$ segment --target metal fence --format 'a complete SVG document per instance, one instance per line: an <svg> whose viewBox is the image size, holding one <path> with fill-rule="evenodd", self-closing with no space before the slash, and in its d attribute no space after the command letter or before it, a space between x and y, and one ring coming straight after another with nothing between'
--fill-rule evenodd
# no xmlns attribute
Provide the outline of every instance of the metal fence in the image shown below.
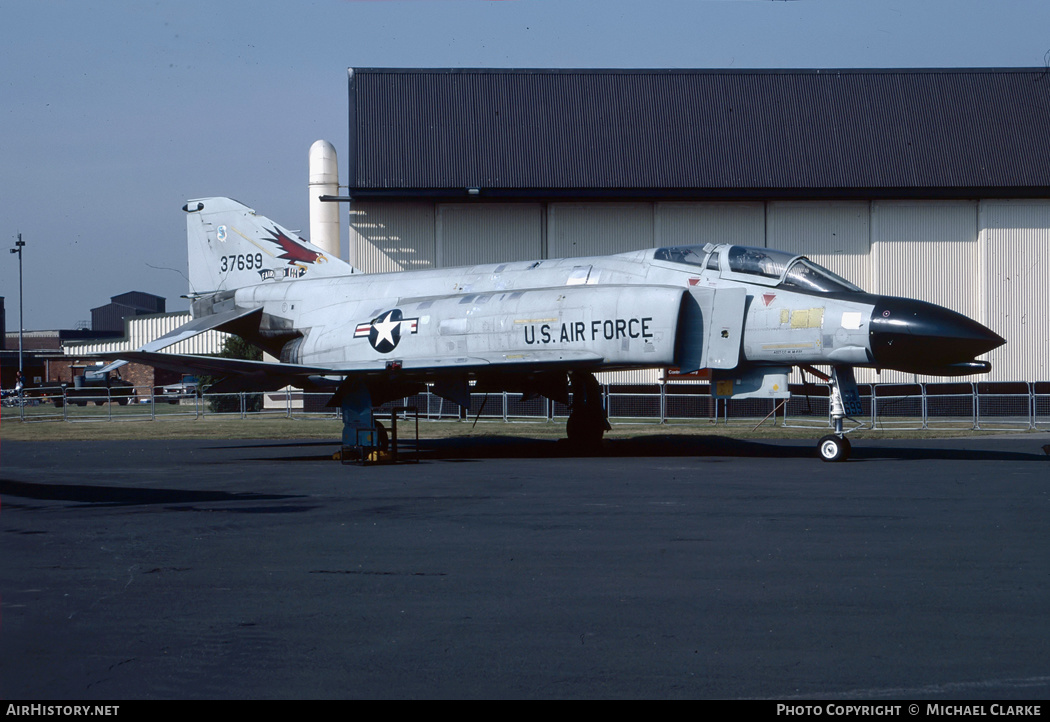
<svg viewBox="0 0 1050 722"><path fill-rule="evenodd" d="M165 393L162 387L136 387L117 393L105 388L87 389L40 387L29 389L23 398L7 396L3 405L16 408L22 421L66 421L70 422L158 420L171 417L216 418L286 417L291 418L339 419L339 408L326 406L331 394L291 390L272 393L250 392L202 395ZM1050 429L1050 382L967 383L860 384L862 415L854 419L874 429L976 429L1005 430ZM605 405L611 420L622 423L667 423L702 420L728 425L774 424L789 427L830 428L830 390L826 384L791 385L791 400L723 400L712 397L707 383L669 383L639 386L603 386ZM570 407L542 397L523 398L517 393L472 394L469 408L461 409L459 405L427 392L393 401L383 407L414 406L423 420L565 421Z"/></svg>

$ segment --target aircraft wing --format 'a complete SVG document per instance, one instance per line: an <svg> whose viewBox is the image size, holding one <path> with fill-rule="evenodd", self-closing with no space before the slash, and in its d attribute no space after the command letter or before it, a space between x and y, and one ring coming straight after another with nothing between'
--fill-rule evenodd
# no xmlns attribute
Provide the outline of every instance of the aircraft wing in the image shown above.
<svg viewBox="0 0 1050 722"><path fill-rule="evenodd" d="M209 356L143 351L131 351L105 355L177 372L218 377L223 379L208 388L213 394L247 390L260 391L273 391L288 385L303 387L326 383L322 377L386 376L389 372L388 362L383 360L353 364L306 365L236 359ZM535 371L551 364L567 370L595 368L603 361L598 355L590 352L569 352L538 351L518 354L486 354L449 358L419 358L406 361L395 370L400 379L422 381L439 379L445 373L492 368L497 368L510 372L525 367Z"/></svg>
<svg viewBox="0 0 1050 722"><path fill-rule="evenodd" d="M331 370L318 367L309 367L300 365L186 354L177 354L141 350L126 352L115 352L103 355L183 373L192 373L222 376L233 374L244 375L254 375L271 374L286 376L303 376L333 373Z"/></svg>
<svg viewBox="0 0 1050 722"><path fill-rule="evenodd" d="M345 364L306 365L236 359L209 356L155 352L140 350L107 354L122 359L182 373L194 373L218 376L238 375L245 376L278 376L285 379L298 377L363 375L385 373L390 369L386 360ZM498 365L502 366L559 364L568 367L587 367L599 364L603 360L597 354L585 351L541 351L512 354L476 354L454 358L416 358L408 360L398 367L404 376L423 376L447 370L463 370Z"/></svg>

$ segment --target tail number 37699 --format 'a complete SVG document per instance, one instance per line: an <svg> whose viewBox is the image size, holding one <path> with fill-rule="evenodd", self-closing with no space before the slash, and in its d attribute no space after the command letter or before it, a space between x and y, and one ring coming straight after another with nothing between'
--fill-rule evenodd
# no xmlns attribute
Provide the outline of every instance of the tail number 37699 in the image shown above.
<svg viewBox="0 0 1050 722"><path fill-rule="evenodd" d="M261 252L254 254L241 254L220 256L220 272L224 273L236 270L246 270L261 269L263 264L263 256Z"/></svg>

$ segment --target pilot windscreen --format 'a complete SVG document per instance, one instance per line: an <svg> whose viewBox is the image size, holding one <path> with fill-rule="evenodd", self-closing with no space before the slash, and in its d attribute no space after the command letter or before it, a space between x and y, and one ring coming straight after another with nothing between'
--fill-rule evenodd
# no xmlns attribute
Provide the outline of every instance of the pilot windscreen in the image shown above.
<svg viewBox="0 0 1050 722"><path fill-rule="evenodd" d="M861 289L830 271L801 259L791 266L780 286L786 289L814 293L834 293L861 292Z"/></svg>
<svg viewBox="0 0 1050 722"><path fill-rule="evenodd" d="M694 247L684 246L686 247L666 247L657 249L654 254L654 260L661 260L688 265L699 266L703 265L703 257L697 253Z"/></svg>

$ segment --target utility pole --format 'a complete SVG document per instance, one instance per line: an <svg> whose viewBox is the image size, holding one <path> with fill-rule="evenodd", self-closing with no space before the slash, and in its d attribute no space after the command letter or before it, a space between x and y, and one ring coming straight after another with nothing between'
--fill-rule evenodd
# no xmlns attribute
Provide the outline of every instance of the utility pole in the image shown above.
<svg viewBox="0 0 1050 722"><path fill-rule="evenodd" d="M23 329L24 325L23 318L23 286L22 263L22 250L25 245L20 232L14 249L10 249L10 253L18 253L19 269L19 345L18 370L24 379L23 358Z"/></svg>

